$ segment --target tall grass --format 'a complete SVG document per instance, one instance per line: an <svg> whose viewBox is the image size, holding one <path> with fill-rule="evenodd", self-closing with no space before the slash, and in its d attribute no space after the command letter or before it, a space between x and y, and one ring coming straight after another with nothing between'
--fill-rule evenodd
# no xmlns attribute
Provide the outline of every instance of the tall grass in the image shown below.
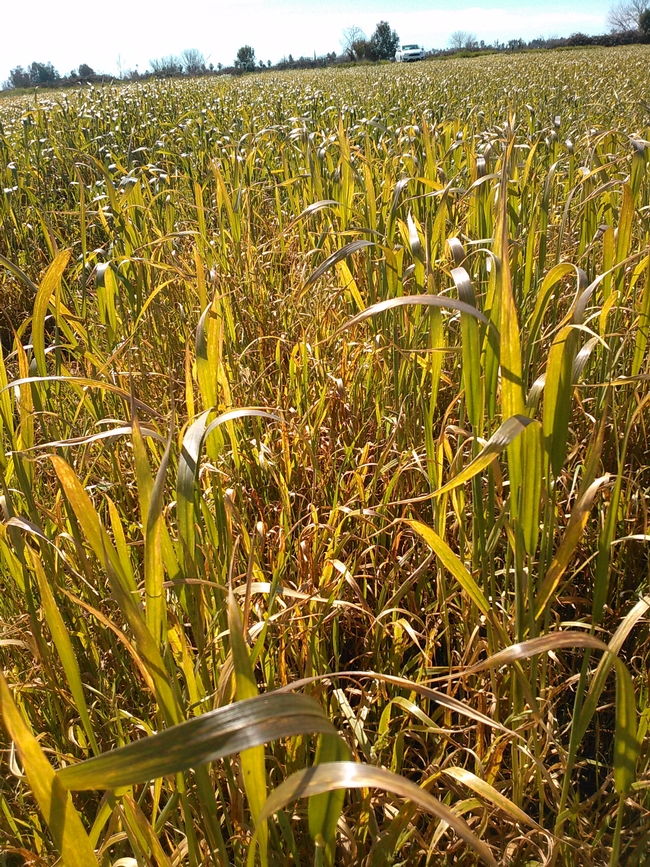
<svg viewBox="0 0 650 867"><path fill-rule="evenodd" d="M647 662L647 343L650 318L649 121L644 88L649 51L642 48L509 58L507 69L492 57L417 66L97 88L0 102L0 290L4 311L0 399L2 458L0 704L6 732L0 818L5 854L73 864L569 864L644 863L648 837Z"/></svg>

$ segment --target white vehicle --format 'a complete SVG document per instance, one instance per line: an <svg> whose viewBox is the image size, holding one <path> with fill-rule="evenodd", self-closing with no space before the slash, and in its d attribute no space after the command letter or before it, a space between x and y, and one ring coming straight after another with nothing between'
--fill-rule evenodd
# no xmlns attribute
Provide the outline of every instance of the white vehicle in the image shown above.
<svg viewBox="0 0 650 867"><path fill-rule="evenodd" d="M424 60L425 54L424 49L420 46L416 44L404 44L397 51L395 57L396 62L409 62L413 61Z"/></svg>

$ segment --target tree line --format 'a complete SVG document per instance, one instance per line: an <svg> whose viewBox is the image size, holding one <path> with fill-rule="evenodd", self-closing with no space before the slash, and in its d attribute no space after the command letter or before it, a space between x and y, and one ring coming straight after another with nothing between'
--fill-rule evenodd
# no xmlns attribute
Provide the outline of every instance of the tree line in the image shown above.
<svg viewBox="0 0 650 867"><path fill-rule="evenodd" d="M32 62L26 69L19 65L12 70L4 87L13 89L40 86L52 86L81 83L95 80L97 76L92 67L85 63L80 64L79 68L71 71L68 76L61 76L51 62L47 63Z"/></svg>
<svg viewBox="0 0 650 867"><path fill-rule="evenodd" d="M344 31L342 55L334 51L320 57L300 57L295 60L291 54L274 64L257 59L253 46L245 45L238 50L232 65L208 63L202 52L194 48L186 49L179 55L169 55L150 60L148 69L142 73L137 69L120 72L119 79L134 80L153 77L162 78L216 74L238 74L266 69L308 68L327 66L342 60L356 61L361 60L377 61L393 59L399 43L399 37L386 21L380 21L369 40L358 27ZM34 87L53 87L95 82L115 78L97 73L92 67L84 63L66 75L61 75L51 63L34 62L25 68L18 66L11 70L8 78L4 85L4 89L24 89Z"/></svg>
<svg viewBox="0 0 650 867"><path fill-rule="evenodd" d="M341 39L341 53L331 52L323 56L293 58L291 54L274 64L257 59L254 48L248 44L239 48L231 66L209 63L198 49L186 49L179 55L170 55L149 60L149 69L142 73L138 69L121 71L117 79L135 81L140 79L223 74L239 74L256 71L323 67L342 62L375 62L393 60L399 45L399 35L386 21L380 21L369 39L360 27L352 26L345 29ZM650 43L650 0L619 0L608 12L609 33L592 36L577 32L566 38L539 38L528 41L513 39L503 42L498 39L489 44L466 31L456 31L450 35L448 48L428 51L427 57L440 57L461 53L517 51L593 45L612 46L639 43ZM25 68L18 66L11 70L3 89L23 89L35 87L56 87L111 80L116 78L98 73L88 64L83 63L67 75L60 75L51 63L33 62Z"/></svg>

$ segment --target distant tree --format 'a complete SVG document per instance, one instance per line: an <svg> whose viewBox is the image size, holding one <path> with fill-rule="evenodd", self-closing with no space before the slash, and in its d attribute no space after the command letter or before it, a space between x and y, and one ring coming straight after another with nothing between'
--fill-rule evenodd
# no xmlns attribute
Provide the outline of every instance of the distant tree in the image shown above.
<svg viewBox="0 0 650 867"><path fill-rule="evenodd" d="M43 64L44 63L33 62L29 68L29 74L30 84L35 85L50 85L56 83L60 77L58 73L51 63Z"/></svg>
<svg viewBox="0 0 650 867"><path fill-rule="evenodd" d="M355 40L351 47L354 55L354 60L360 61L361 60L370 60L374 59L372 45L370 41L363 38L361 39Z"/></svg>
<svg viewBox="0 0 650 867"><path fill-rule="evenodd" d="M650 7L641 12L638 21L638 28L642 33L646 34L650 34Z"/></svg>
<svg viewBox="0 0 650 867"><path fill-rule="evenodd" d="M366 38L365 34L361 28L356 26L352 26L344 29L341 40L340 40L344 56L351 60L358 60L357 51L362 42L366 43ZM355 44L357 47L355 50Z"/></svg>
<svg viewBox="0 0 650 867"><path fill-rule="evenodd" d="M191 76L198 75L205 71L205 59L203 54L198 49L192 48L190 49L186 49L181 53L180 58L184 73Z"/></svg>
<svg viewBox="0 0 650 867"><path fill-rule="evenodd" d="M475 35L465 31L454 31L449 38L449 45L452 50L460 50L472 48L476 46L477 42Z"/></svg>
<svg viewBox="0 0 650 867"><path fill-rule="evenodd" d="M255 51L250 45L243 45L237 52L235 63L235 68L252 71L255 67Z"/></svg>
<svg viewBox="0 0 650 867"><path fill-rule="evenodd" d="M650 6L647 0L620 0L609 9L606 20L612 32L621 32L635 30L640 27L640 17Z"/></svg>
<svg viewBox="0 0 650 867"><path fill-rule="evenodd" d="M387 21L380 21L376 26L376 28L370 40L373 57L378 60L384 60L393 59L399 43L399 37L396 31L391 29Z"/></svg>
<svg viewBox="0 0 650 867"><path fill-rule="evenodd" d="M11 70L8 80L8 84L10 88L27 88L31 84L29 72L25 71L21 66L18 66Z"/></svg>
<svg viewBox="0 0 650 867"><path fill-rule="evenodd" d="M177 56L169 55L164 57L150 60L150 65L153 75L159 78L176 76L182 74L183 70L183 66L181 61Z"/></svg>
<svg viewBox="0 0 650 867"><path fill-rule="evenodd" d="M83 63L79 65L78 73L78 77L83 80L87 80L91 78L95 75L95 70L87 64Z"/></svg>
<svg viewBox="0 0 650 867"><path fill-rule="evenodd" d="M567 45L572 46L587 46L592 44L592 38L589 36L581 32L577 32L570 35L567 40Z"/></svg>

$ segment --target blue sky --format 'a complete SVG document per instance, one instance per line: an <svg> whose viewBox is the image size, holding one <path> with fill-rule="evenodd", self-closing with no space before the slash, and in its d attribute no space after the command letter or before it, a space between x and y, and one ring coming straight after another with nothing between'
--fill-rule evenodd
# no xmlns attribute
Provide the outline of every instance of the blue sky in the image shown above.
<svg viewBox="0 0 650 867"><path fill-rule="evenodd" d="M240 45L252 44L258 59L276 61L291 53L294 57L339 51L342 31L353 24L362 28L369 37L378 21L387 20L405 42L419 42L427 48L445 47L453 30L466 30L487 41L554 35L565 36L577 31L591 33L604 32L609 0L575 0L571 3L498 0L358 0L354 3L335 0L183 0L172 3L167 0L112 0L100 4L95 0L31 0L27 4L4 2L2 12L3 41L0 50L0 82L18 64L26 66L33 60L53 63L62 74L84 62L109 74L137 66L143 72L151 58L178 53L186 48L197 48L214 63L231 64Z"/></svg>

